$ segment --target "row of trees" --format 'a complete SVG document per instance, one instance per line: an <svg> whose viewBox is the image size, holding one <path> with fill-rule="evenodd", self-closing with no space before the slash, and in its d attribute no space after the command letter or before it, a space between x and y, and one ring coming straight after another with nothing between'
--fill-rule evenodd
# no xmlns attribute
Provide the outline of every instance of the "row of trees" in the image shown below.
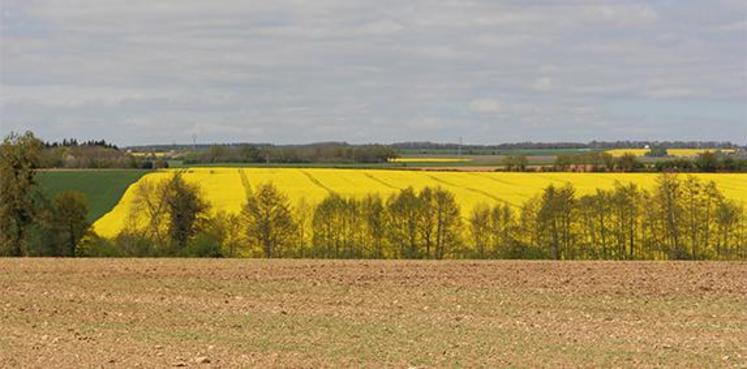
<svg viewBox="0 0 747 369"><path fill-rule="evenodd" d="M704 182L690 175L684 180L670 174L662 174L658 179L656 187L651 191L642 190L634 184L616 184L612 190L598 190L593 194L578 196L572 185L560 187L549 186L542 194L526 202L517 214L505 206L489 209L476 209L471 218L472 232L475 244L492 245L488 247L477 246L477 250L490 249L493 257L512 257L534 255L556 259L611 259L624 260L647 259L744 259L747 255L747 220L743 206L724 197L714 182Z"/></svg>
<svg viewBox="0 0 747 369"><path fill-rule="evenodd" d="M705 182L690 176L684 179L668 174L661 175L653 191L644 190L633 184L618 184L612 189L579 196L571 184L560 187L550 186L517 209L506 203L478 205L464 218L452 193L442 188L405 189L386 198L373 194L360 198L351 198L332 193L315 206L302 203L292 206L288 198L271 184L261 185L247 194L247 200L239 214L220 213L212 217L197 188L184 182L179 172L168 181L141 186L127 230L105 249L131 255L187 255L214 256L420 259L469 258L611 259L618 260L667 259L747 259L747 219L744 207L724 197L713 182ZM85 252L98 252L95 247Z"/></svg>
<svg viewBox="0 0 747 369"><path fill-rule="evenodd" d="M720 154L707 152L699 155L695 160L683 158L656 161L653 166L654 170L660 172L747 172L747 158L729 154Z"/></svg>
<svg viewBox="0 0 747 369"><path fill-rule="evenodd" d="M424 153L438 151L442 153L447 150L456 151L460 149L466 151L484 152L510 150L537 150L560 149L603 149L655 147L656 148L690 148L694 149L705 148L733 148L737 146L730 142L708 141L592 141L588 143L574 142L530 142L508 143L489 145L466 145L455 143L417 142L407 142L395 143L390 146L400 150L417 151Z"/></svg>
<svg viewBox="0 0 747 369"><path fill-rule="evenodd" d="M331 194L315 206L302 203L293 207L287 197L272 184L261 185L254 191L248 189L247 200L239 214L220 212L210 218L207 204L199 194L199 189L184 181L181 173L177 172L167 181L142 183L138 189L126 230L109 246L103 239L84 246L82 253L116 253L144 256L172 255L278 257L361 258L435 258L456 257L454 253L462 244L463 222L454 195L440 188L426 188L419 192L409 188L385 200L375 193L362 199L346 198L336 194Z"/></svg>
<svg viewBox="0 0 747 369"><path fill-rule="evenodd" d="M98 145L60 145L56 146L47 146L41 151L39 166L45 168L93 168L97 169L106 168L145 169L153 169L155 160L145 158L139 158L131 155L114 147Z"/></svg>
<svg viewBox="0 0 747 369"><path fill-rule="evenodd" d="M91 168L95 169L108 168L135 169L152 169L168 167L168 162L155 157L140 157L132 155L125 151L121 150L115 145L104 140L95 140L79 141L74 138L64 139L60 142L41 142L41 149L38 154L37 166L41 168Z"/></svg>
<svg viewBox="0 0 747 369"><path fill-rule="evenodd" d="M221 163L232 162L255 163L369 163L382 163L397 156L396 152L390 147L383 145L351 145L343 143L318 143L307 145L292 145L284 146L243 144L239 145L214 145L205 150L191 152L185 158L185 163Z"/></svg>
<svg viewBox="0 0 747 369"><path fill-rule="evenodd" d="M581 154L563 155L558 155L555 160L552 169L556 171L569 171L573 170L595 172L628 172L641 171L646 168L638 159L637 157L631 154L626 154L619 157L615 157L606 152L594 151Z"/></svg>
<svg viewBox="0 0 747 369"><path fill-rule="evenodd" d="M562 154L557 156L551 167L542 168L545 170L565 172L569 171L592 172L731 172L747 172L747 158L736 156L738 155L712 152L704 152L693 158L681 158L661 159L647 163L642 162L639 158L632 154L625 154L617 158L605 152L595 151L579 154ZM502 162L506 171L524 171L529 169L527 157L520 156L506 156Z"/></svg>
<svg viewBox="0 0 747 369"><path fill-rule="evenodd" d="M60 142L55 141L53 142L45 142L44 144L45 148L58 147L67 147L90 146L97 146L101 147L115 149L119 148L115 145L102 139L100 140L91 140L79 141L75 138L71 138L69 139L64 139Z"/></svg>

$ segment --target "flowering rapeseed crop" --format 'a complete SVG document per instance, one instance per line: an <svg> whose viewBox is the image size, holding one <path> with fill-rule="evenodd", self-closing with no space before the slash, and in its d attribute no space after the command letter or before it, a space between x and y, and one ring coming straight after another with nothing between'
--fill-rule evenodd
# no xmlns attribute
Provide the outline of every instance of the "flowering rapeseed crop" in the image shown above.
<svg viewBox="0 0 747 369"><path fill-rule="evenodd" d="M734 152L734 149L678 149L674 148L672 149L667 149L667 153L669 156L682 157L694 157L701 153L708 152L722 151L723 152ZM647 149L613 149L605 151L609 154L615 157L619 157L625 154L631 154L637 156L644 156L651 150Z"/></svg>
<svg viewBox="0 0 747 369"><path fill-rule="evenodd" d="M549 184L562 185L569 183L574 185L578 195L591 193L598 189L611 189L616 181L627 183L631 182L648 189L654 186L658 174L650 173L545 173L497 172L450 172L352 169L268 168L195 168L187 170L184 177L187 181L199 184L204 196L210 203L213 211L239 212L246 199L247 187L255 189L258 184L272 182L295 203L302 201L308 204L316 204L333 191L345 196L361 197L372 192L387 196L409 186L419 189L426 186L440 186L454 193L465 215L478 203L505 202L517 207L531 197L539 193ZM146 181L156 181L166 179L171 173L167 170L146 175L128 189L116 207L93 224L95 231L103 237L112 237L124 229L131 210L137 187ZM727 197L747 202L747 174L693 174L703 180L713 180Z"/></svg>

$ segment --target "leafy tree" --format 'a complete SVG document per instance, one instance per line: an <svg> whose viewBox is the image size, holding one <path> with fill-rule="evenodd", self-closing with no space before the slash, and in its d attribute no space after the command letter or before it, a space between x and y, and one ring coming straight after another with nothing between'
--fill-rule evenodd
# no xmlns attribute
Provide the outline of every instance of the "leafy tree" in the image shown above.
<svg viewBox="0 0 747 369"><path fill-rule="evenodd" d="M220 255L231 258L249 254L242 246L244 244L242 238L243 234L240 222L239 215L222 211L220 211L207 221L204 232L219 244L221 249ZM207 243L208 238L203 238L203 244Z"/></svg>
<svg viewBox="0 0 747 369"><path fill-rule="evenodd" d="M492 244L494 257L515 257L515 230L516 226L513 212L509 204L505 203L503 205L497 204L491 211L490 217L491 225L494 234Z"/></svg>
<svg viewBox="0 0 747 369"><path fill-rule="evenodd" d="M600 154L601 167L604 171L609 172L613 171L615 166L616 158L612 155L608 153L604 152Z"/></svg>
<svg viewBox="0 0 747 369"><path fill-rule="evenodd" d="M668 253L669 257L673 259L679 259L688 258L687 252L681 242L681 225L683 209L683 205L681 200L682 194L682 190L681 185L676 176L671 174L665 174L657 178L657 185L654 194L654 200L658 210L658 214L663 221L663 229L665 238L664 251Z"/></svg>
<svg viewBox="0 0 747 369"><path fill-rule="evenodd" d="M694 164L697 169L702 172L714 172L718 170L720 165L718 156L715 152L707 151L706 152L700 153L695 160Z"/></svg>
<svg viewBox="0 0 747 369"><path fill-rule="evenodd" d="M641 169L642 165L636 156L630 153L624 153L621 157L617 158L617 162L616 166L620 172L632 172Z"/></svg>
<svg viewBox="0 0 747 369"><path fill-rule="evenodd" d="M32 195L32 190L35 184L35 169L39 166L40 156L43 144L30 131L22 135L12 133L6 137L0 147L0 253L12 256L22 256L24 252L24 246L27 228L33 220L34 206Z"/></svg>
<svg viewBox="0 0 747 369"><path fill-rule="evenodd" d="M261 249L265 258L283 257L285 250L291 248L296 240L297 226L293 218L290 205L287 196L279 192L271 182L259 186L252 196L248 198L241 215L245 231L250 244Z"/></svg>
<svg viewBox="0 0 747 369"><path fill-rule="evenodd" d="M358 212L359 208L356 199L346 199L334 193L326 197L316 208L313 218L313 227L314 231L313 243L318 255L325 257L337 258L344 257L354 257L361 254L359 247L361 233L360 224L362 220Z"/></svg>
<svg viewBox="0 0 747 369"><path fill-rule="evenodd" d="M740 214L744 214L744 209L732 201L722 199L718 204L715 215L716 238L714 248L716 259L728 259L734 257L736 247L738 240L740 218Z"/></svg>
<svg viewBox="0 0 747 369"><path fill-rule="evenodd" d="M364 244L369 246L369 257L380 259L385 257L385 237L386 233L385 224L385 207L382 198L376 194L369 194L361 201L361 212L364 219L365 228L365 232Z"/></svg>
<svg viewBox="0 0 747 369"><path fill-rule="evenodd" d="M441 259L455 251L462 244L462 223L459 206L456 202L454 194L439 187L433 191L433 196L434 204L433 208L436 220L435 225L435 253L434 258Z"/></svg>
<svg viewBox="0 0 747 369"><path fill-rule="evenodd" d="M428 258L432 258L433 256L436 233L437 220L435 196L433 189L429 187L424 187L417 196L417 209L418 213L417 226L420 241L424 250L421 251L421 257Z"/></svg>
<svg viewBox="0 0 747 369"><path fill-rule="evenodd" d="M297 246L293 254L298 257L305 257L314 256L314 252L312 244L314 231L313 226L313 219L315 208L314 204L309 203L305 198L301 198L294 206L294 216L297 226Z"/></svg>
<svg viewBox="0 0 747 369"><path fill-rule="evenodd" d="M608 199L611 213L611 217L613 220L611 230L616 244L615 253L617 259L631 259L635 258L636 239L636 233L638 229L639 207L641 203L638 189L636 185L632 183L628 184L622 184L617 182Z"/></svg>
<svg viewBox="0 0 747 369"><path fill-rule="evenodd" d="M152 244L159 245L162 249L168 246L170 221L168 209L168 204L166 203L168 188L167 183L146 177L144 177L135 188L135 193L132 208L126 221L126 226L123 228L128 235L134 237L124 237L123 239L129 240L131 238L142 238L150 240Z"/></svg>
<svg viewBox="0 0 747 369"><path fill-rule="evenodd" d="M541 229L544 242L549 248L550 254L553 259L573 258L572 241L572 214L574 210L575 200L574 196L575 190L572 185L568 184L558 189L552 185L548 186L543 193L541 205L537 218Z"/></svg>
<svg viewBox="0 0 747 369"><path fill-rule="evenodd" d="M521 207L519 214L518 225L516 233L520 236L517 241L517 246L510 258L546 258L547 254L544 249L540 247L544 238L544 231L543 226L539 220L539 216L542 206L542 199L538 194L524 202Z"/></svg>
<svg viewBox="0 0 747 369"><path fill-rule="evenodd" d="M150 240L152 244L156 246L162 255L177 254L182 254L192 238L206 228L209 222L207 216L209 205L202 195L197 185L186 182L182 171L174 173L166 179L151 179L145 178L139 182L136 188L132 211L130 212L126 227L128 233Z"/></svg>
<svg viewBox="0 0 747 369"><path fill-rule="evenodd" d="M508 155L503 158L502 162L505 167L507 171L525 171L528 165L528 160L526 156L522 155Z"/></svg>
<svg viewBox="0 0 747 369"><path fill-rule="evenodd" d="M491 226L491 208L484 204L479 204L473 208L469 220L469 228L474 250L474 257L482 259L487 257L489 248L492 243L492 236L494 231Z"/></svg>
<svg viewBox="0 0 747 369"><path fill-rule="evenodd" d="M582 233L586 237L585 252L591 258L598 258L607 259L612 257L613 251L610 246L613 230L612 200L613 196L612 191L598 189L595 194L584 196L580 199L577 205L579 210L580 217L583 218L583 223L586 227Z"/></svg>
<svg viewBox="0 0 747 369"><path fill-rule="evenodd" d="M60 256L76 256L79 243L88 231L90 224L86 219L89 211L88 203L86 197L83 193L76 191L65 191L56 195L53 201L54 207L54 224L53 229L59 230L58 236L60 239Z"/></svg>
<svg viewBox="0 0 747 369"><path fill-rule="evenodd" d="M207 202L203 199L197 185L188 183L183 178L182 172L176 172L165 184L165 190L161 192L165 195L164 201L169 220L168 231L169 238L172 246L177 252L185 248L192 237L198 233L205 219L207 211L209 207Z"/></svg>
<svg viewBox="0 0 747 369"><path fill-rule="evenodd" d="M573 155L561 154L557 155L553 166L553 169L557 171L568 171L575 164L576 160Z"/></svg>
<svg viewBox="0 0 747 369"><path fill-rule="evenodd" d="M411 259L420 257L420 252L419 248L420 240L418 231L419 227L420 204L417 195L411 186L389 197L387 201L387 238L391 245L397 248L398 252L397 256L403 258Z"/></svg>

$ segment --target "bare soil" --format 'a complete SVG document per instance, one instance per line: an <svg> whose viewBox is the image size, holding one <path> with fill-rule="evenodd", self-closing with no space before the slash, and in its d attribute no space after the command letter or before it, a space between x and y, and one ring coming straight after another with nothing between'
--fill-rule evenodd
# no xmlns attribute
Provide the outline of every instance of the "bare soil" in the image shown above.
<svg viewBox="0 0 747 369"><path fill-rule="evenodd" d="M453 367L518 368L606 367L679 368L747 367L747 263L643 262L546 262L502 261L480 262L252 260L134 259L0 259L0 368L135 368L190 367L194 368L279 367L301 368L338 367L448 368Z"/></svg>

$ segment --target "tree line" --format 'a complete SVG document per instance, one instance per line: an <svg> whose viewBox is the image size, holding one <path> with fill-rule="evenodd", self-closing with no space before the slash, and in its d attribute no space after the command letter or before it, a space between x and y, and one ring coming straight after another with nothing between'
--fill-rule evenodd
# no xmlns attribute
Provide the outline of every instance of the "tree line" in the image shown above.
<svg viewBox="0 0 747 369"><path fill-rule="evenodd" d="M459 149L473 151L477 153L482 152L509 150L537 150L560 149L593 149L602 150L611 149L640 148L647 147L667 149L668 148L688 148L692 149L709 148L733 148L738 146L731 142L717 141L636 141L625 140L621 141L592 141L587 143L579 142L524 142L478 145L474 144L444 143L424 141L426 142L403 142L390 144L397 150L422 151L431 151L435 150L442 151L446 150L455 151Z"/></svg>
<svg viewBox="0 0 747 369"><path fill-rule="evenodd" d="M44 147L40 153L39 164L40 168L68 168L75 169L79 168L108 169L116 168L123 169L148 169L168 167L166 161L149 158L136 157L114 147L99 145L85 145L66 145L48 146Z"/></svg>
<svg viewBox="0 0 747 369"><path fill-rule="evenodd" d="M690 173L701 172L705 173L722 172L747 172L747 158L740 155L720 152L704 152L699 154L694 158L662 158L649 162L644 162L634 155L629 153L616 157L606 152L593 151L579 154L561 154L557 155L552 165L539 168L530 167L526 156L518 155L508 155L502 159L503 169L507 171L527 171L584 172L668 172Z"/></svg>
<svg viewBox="0 0 747 369"><path fill-rule="evenodd" d="M209 207L199 194L199 188L184 181L178 171L167 181L147 183L140 187L133 207L132 218L125 231L112 241L99 240L82 251L91 255L268 257L423 259L493 258L499 259L616 260L730 260L747 258L747 217L744 206L724 197L714 182L706 182L690 175L684 179L671 174L661 174L653 190L644 190L634 184L617 184L611 189L579 196L572 185L550 186L517 208L507 203L480 204L464 217L453 193L440 187L407 188L387 197L371 194L361 198L346 197L332 193L317 204L293 204L271 182L247 191L247 200L239 214L220 213L210 217Z"/></svg>
<svg viewBox="0 0 747 369"><path fill-rule="evenodd" d="M305 145L287 145L283 146L243 144L237 145L213 145L203 150L194 150L185 155L184 162L188 164L205 163L229 163L233 162L246 163L278 163L282 164L301 163L386 163L389 159L397 157L396 151L388 146L372 144L366 145L351 145L344 143L331 142Z"/></svg>
<svg viewBox="0 0 747 369"><path fill-rule="evenodd" d="M89 146L96 146L118 150L119 149L116 145L109 142L103 139L99 140L89 140L79 141L75 138L71 138L69 139L65 138L60 142L56 141L50 142L44 142L44 148L61 147L66 147Z"/></svg>
<svg viewBox="0 0 747 369"><path fill-rule="evenodd" d="M43 142L37 158L37 166L43 168L92 168L96 169L107 168L138 169L145 169L161 168L169 166L165 161L152 158L137 157L121 150L115 145L105 140L93 140L79 141L74 138L64 139L60 142Z"/></svg>
<svg viewBox="0 0 747 369"><path fill-rule="evenodd" d="M707 147L712 148L732 148L737 147L729 142L618 142L566 143L510 143L494 145L466 145L425 142L407 142L388 145L372 144L355 145L342 142L323 142L303 145L241 144L209 145L161 145L141 146L140 150L155 151L180 149L179 153L172 158L182 159L185 164L241 163L288 164L332 163L337 164L369 164L384 163L399 156L400 152L424 150L452 150L472 154L500 153L504 150L510 150L503 160L503 171L537 171L636 172L747 172L747 159L743 150L732 153L718 152L701 153L697 158L666 158L666 149L670 147L687 148ZM148 169L167 168L170 162L154 156L135 156L104 140L77 141L74 137L57 142L43 142L38 164L42 168L109 168ZM513 150L533 150L560 150L591 149L587 152L573 153L558 152L552 164L530 165L526 156ZM644 143L653 147L647 155L651 160L643 162L633 155L614 157L600 149L609 148L643 147Z"/></svg>

